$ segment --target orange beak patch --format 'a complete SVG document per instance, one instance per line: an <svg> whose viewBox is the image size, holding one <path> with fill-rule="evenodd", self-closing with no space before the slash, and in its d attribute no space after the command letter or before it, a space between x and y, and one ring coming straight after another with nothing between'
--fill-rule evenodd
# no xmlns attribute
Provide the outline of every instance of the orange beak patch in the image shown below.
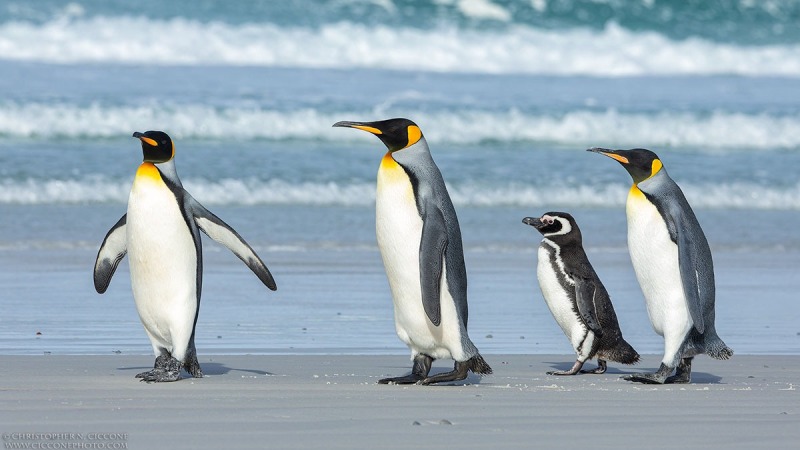
<svg viewBox="0 0 800 450"><path fill-rule="evenodd" d="M375 135L379 135L383 134L382 131L376 128L367 126L359 125L352 125L353 128L356 128L361 130L366 131Z"/></svg>
<svg viewBox="0 0 800 450"><path fill-rule="evenodd" d="M629 160L625 157L613 153L609 153L601 152L602 154L618 161L624 164L628 164Z"/></svg>
<svg viewBox="0 0 800 450"><path fill-rule="evenodd" d="M155 147L159 146L158 145L156 141L152 139L147 137L142 136L137 138L151 146Z"/></svg>

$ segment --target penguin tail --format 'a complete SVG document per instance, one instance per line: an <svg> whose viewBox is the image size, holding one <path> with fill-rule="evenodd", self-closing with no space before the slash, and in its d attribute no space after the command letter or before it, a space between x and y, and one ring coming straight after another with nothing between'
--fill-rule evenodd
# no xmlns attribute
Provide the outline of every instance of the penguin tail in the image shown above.
<svg viewBox="0 0 800 450"><path fill-rule="evenodd" d="M718 336L714 335L708 339L707 337L705 345L706 349L706 354L715 359L726 360L732 357L734 353L732 349L727 346Z"/></svg>
<svg viewBox="0 0 800 450"><path fill-rule="evenodd" d="M488 375L493 373L492 369L479 353L471 358L467 361L469 370L474 373L484 375Z"/></svg>
<svg viewBox="0 0 800 450"><path fill-rule="evenodd" d="M612 349L604 352L605 359L629 365L637 364L640 360L640 356L636 350L626 341L620 337L620 339L614 344Z"/></svg>

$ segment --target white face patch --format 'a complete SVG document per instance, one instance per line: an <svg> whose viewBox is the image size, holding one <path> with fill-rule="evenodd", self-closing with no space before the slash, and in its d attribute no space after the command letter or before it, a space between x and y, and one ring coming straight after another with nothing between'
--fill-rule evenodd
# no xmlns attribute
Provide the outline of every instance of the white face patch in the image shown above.
<svg viewBox="0 0 800 450"><path fill-rule="evenodd" d="M545 233L544 236L550 236L565 235L571 232L572 230L571 226L568 220L564 218L555 216L545 215L539 219L543 222L549 225L553 224L557 221L561 224L561 228L558 232Z"/></svg>

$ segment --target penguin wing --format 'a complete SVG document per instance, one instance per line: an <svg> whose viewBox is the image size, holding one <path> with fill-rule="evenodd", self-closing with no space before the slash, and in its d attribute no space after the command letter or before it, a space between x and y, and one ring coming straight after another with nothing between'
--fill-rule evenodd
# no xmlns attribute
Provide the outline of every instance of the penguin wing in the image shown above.
<svg viewBox="0 0 800 450"><path fill-rule="evenodd" d="M598 336L602 334L602 330L596 313L595 298L597 291L597 287L591 279L573 275L575 286L576 302L578 313L583 320L586 326Z"/></svg>
<svg viewBox="0 0 800 450"><path fill-rule="evenodd" d="M672 189L667 194L667 200L663 200L658 196L654 196L652 201L664 217L671 239L678 246L678 258L680 275L687 304L694 326L700 334L704 332L704 322L703 311L707 303L714 304L714 290L709 288L709 283L713 287L713 268L710 263L705 265L704 261L711 261L706 239L689 204L679 187L673 183Z"/></svg>
<svg viewBox="0 0 800 450"><path fill-rule="evenodd" d="M688 308L693 321L694 326L698 332L703 333L704 329L703 305L709 301L708 295L708 290L703 288L704 276L700 273L706 269L699 267L700 255L696 244L693 240L691 234L684 229L678 228L677 236L678 256L680 273ZM711 293L710 301L713 302L713 293Z"/></svg>
<svg viewBox="0 0 800 450"><path fill-rule="evenodd" d="M275 291L277 287L273 277L267 267L255 252L237 232L227 224L200 204L198 201L187 195L187 201L190 205L190 210L199 229L212 239L228 248L253 271L262 282L266 286L271 290Z"/></svg>
<svg viewBox="0 0 800 450"><path fill-rule="evenodd" d="M101 294L106 291L118 265L127 252L127 247L126 224L127 214L124 214L118 221L108 232L105 237L98 252L94 268L94 283L96 291Z"/></svg>
<svg viewBox="0 0 800 450"><path fill-rule="evenodd" d="M427 316L435 326L439 326L441 319L441 305L440 300L441 284L444 262L444 256L447 245L447 232L443 214L437 207L428 207L423 215L423 225L419 251L420 277L423 306Z"/></svg>

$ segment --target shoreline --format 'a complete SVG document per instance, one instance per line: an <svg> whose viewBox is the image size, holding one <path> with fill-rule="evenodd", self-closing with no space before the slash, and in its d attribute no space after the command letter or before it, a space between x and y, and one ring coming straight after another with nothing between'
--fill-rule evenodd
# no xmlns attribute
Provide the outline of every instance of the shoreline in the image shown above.
<svg viewBox="0 0 800 450"><path fill-rule="evenodd" d="M232 355L203 356L199 359L206 376L201 379L186 378L174 383L149 384L138 381L134 375L153 366L152 355L64 356L0 356L0 421L3 435L32 433L125 433L127 448L272 448L459 448L541 448L562 446L577 439L594 448L672 448L678 442L685 448L749 448L783 446L800 439L797 418L800 412L796 383L800 376L800 356L768 355L738 355L725 362L701 356L695 360L692 383L684 385L643 385L620 380L622 374L656 369L661 356L644 354L638 366L610 365L606 375L548 376L545 371L570 367L573 355L490 355L485 355L495 374L481 378L471 374L465 382L433 386L377 385L379 377L408 373L411 364L407 355L276 355L272 356ZM432 373L451 370L451 361L436 361Z"/></svg>

